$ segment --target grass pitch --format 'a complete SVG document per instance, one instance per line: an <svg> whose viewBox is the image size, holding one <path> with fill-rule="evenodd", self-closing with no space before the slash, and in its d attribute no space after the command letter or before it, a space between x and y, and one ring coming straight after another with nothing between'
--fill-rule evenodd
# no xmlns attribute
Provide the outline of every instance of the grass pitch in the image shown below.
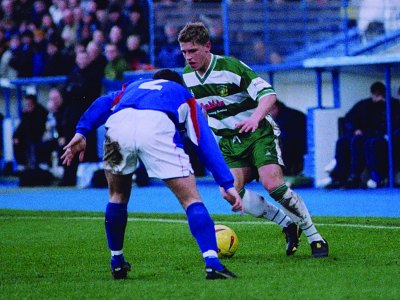
<svg viewBox="0 0 400 300"><path fill-rule="evenodd" d="M238 275L238 279L230 280L206 281L203 261L196 244L190 233L183 214L130 214L124 248L125 257L132 265L133 269L126 281L112 281L109 269L109 256L103 223L103 215L97 213L14 211L0 209L0 299L230 299L400 299L399 273L400 263L398 248L400 244L400 219L370 218L313 218L319 230L330 243L330 258L314 259L310 257L310 249L304 236L298 252L292 257L286 257L284 236L276 225L246 216L213 216L216 223L225 224L234 229L239 238L239 249L233 258L223 260L224 264Z"/></svg>

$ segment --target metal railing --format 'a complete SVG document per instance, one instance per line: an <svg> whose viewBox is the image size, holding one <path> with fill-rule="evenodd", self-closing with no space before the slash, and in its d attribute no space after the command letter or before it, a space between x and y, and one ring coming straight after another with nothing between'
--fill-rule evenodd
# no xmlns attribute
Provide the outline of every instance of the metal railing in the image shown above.
<svg viewBox="0 0 400 300"><path fill-rule="evenodd" d="M293 2L276 3L268 0L236 1L224 0L220 3L188 2L178 2L167 5L163 3L153 3L153 47L151 53L155 67L160 67L157 55L165 39L162 28L167 24L171 24L180 29L189 21L203 21L209 28L214 41L214 47L222 50L223 54L237 57L250 65L257 64L269 64L302 60L311 56L315 57L353 55L370 51L388 38L395 43L400 41L400 0L382 1L362 1L334 0L323 2L304 0Z"/></svg>

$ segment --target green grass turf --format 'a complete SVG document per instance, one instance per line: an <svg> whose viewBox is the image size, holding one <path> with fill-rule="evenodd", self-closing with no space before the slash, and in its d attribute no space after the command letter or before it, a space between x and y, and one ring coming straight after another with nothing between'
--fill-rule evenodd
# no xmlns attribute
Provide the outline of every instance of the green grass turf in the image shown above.
<svg viewBox="0 0 400 300"><path fill-rule="evenodd" d="M206 281L203 262L196 244L189 231L183 214L130 214L124 249L125 256L134 268L126 281L112 281L109 269L109 256L103 224L103 215L98 213L66 212L43 212L0 210L0 299L247 299L400 299L399 269L400 218L335 218L315 217L314 222L330 244L330 258L314 259L310 257L310 249L303 235L300 250L292 257L286 257L284 236L276 225L246 216L230 215L213 215L215 222L227 225L234 229L239 238L239 249L233 258L222 261L240 277L234 280Z"/></svg>

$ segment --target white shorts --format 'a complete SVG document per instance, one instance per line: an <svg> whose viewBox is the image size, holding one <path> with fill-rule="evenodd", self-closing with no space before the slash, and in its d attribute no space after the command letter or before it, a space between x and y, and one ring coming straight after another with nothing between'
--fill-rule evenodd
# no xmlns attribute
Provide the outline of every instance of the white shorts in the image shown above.
<svg viewBox="0 0 400 300"><path fill-rule="evenodd" d="M148 173L149 177L163 179L185 177L189 176L193 171L189 158L182 148L177 147L173 140L176 130L174 123L168 117L165 113L159 111L149 110L139 110L131 108L126 108L112 115L107 121L105 125L107 129L104 145L104 168L114 174L125 175L133 173L137 167L139 157L143 163Z"/></svg>

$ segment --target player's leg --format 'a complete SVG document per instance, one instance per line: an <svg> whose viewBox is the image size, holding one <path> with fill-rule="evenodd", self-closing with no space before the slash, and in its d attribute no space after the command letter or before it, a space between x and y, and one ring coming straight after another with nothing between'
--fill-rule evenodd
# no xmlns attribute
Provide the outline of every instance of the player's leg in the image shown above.
<svg viewBox="0 0 400 300"><path fill-rule="evenodd" d="M108 246L111 252L111 269L114 279L121 279L126 278L128 270L130 272L130 264L124 261L123 248L124 239L128 216L127 207L131 191L132 181L132 174L124 175L115 175L107 170L105 172L109 187L110 198L105 211L105 227L108 244Z"/></svg>
<svg viewBox="0 0 400 300"><path fill-rule="evenodd" d="M386 176L385 176L388 172L388 162L387 147L388 147L386 139L383 137L373 137L375 138L370 138L365 142L364 147L367 169L368 167L370 177L366 183L367 188L375 188L383 186L383 181Z"/></svg>
<svg viewBox="0 0 400 300"><path fill-rule="evenodd" d="M137 110L135 114L134 122L141 121L146 130L138 130L136 134L136 143L140 150L139 155L150 177L162 179L177 197L182 206L186 212L190 230L196 241L200 249L205 261L207 274L207 278L212 279L235 277L220 262L217 255L217 247L215 234L214 223L209 214L201 199L196 187L195 179L189 157L184 150L174 143L176 131L175 125L166 114L156 111L149 111ZM209 278L214 276L215 274L216 278Z"/></svg>
<svg viewBox="0 0 400 300"><path fill-rule="evenodd" d="M335 156L336 164L334 168L330 173L330 176L332 180L331 183L326 186L327 189L339 188L344 186L349 176L350 170L350 160L351 162L350 156L351 148L350 150L351 136L342 136L337 140L335 148Z"/></svg>
<svg viewBox="0 0 400 300"><path fill-rule="evenodd" d="M251 181L252 176L251 172L251 168L246 167L244 168L232 168L231 171L234 176L235 180L235 187L239 192L243 200L244 209L246 213L251 215L257 218L264 218L269 220L279 225L283 228L288 226L292 221L283 211L269 202L257 193L249 189L243 187L245 183Z"/></svg>
<svg viewBox="0 0 400 300"><path fill-rule="evenodd" d="M351 140L350 153L351 160L350 167L350 173L346 183L344 187L350 189L357 188L361 188L361 175L364 170L366 166L364 148L364 144L367 139L362 135L354 135Z"/></svg>
<svg viewBox="0 0 400 300"><path fill-rule="evenodd" d="M328 255L328 244L319 233L313 223L309 212L304 202L300 196L286 185L283 178L283 174L281 166L274 164L268 164L259 168L260 181L269 192L272 198L282 205L283 209L300 228L305 234L312 249L312 255L315 257L323 257Z"/></svg>
<svg viewBox="0 0 400 300"><path fill-rule="evenodd" d="M105 216L105 226L108 244L111 252L111 270L112 274L115 279L123 279L127 277L127 272L130 271L130 264L125 261L123 253L123 245L128 216L127 209L127 205L130 196L132 184L132 175L136 168L138 159L134 150L135 134L135 116L128 110L122 110L109 118L106 124L107 129L104 145L104 154L103 161L109 188L109 202L106 209Z"/></svg>
<svg viewBox="0 0 400 300"><path fill-rule="evenodd" d="M229 271L220 261L217 254L218 250L215 233L214 223L201 199L196 187L195 178L193 174L191 174L187 177L168 179L164 179L165 184L173 191L186 213L190 230L199 247L205 262L206 268L206 279L218 279L233 278L237 276Z"/></svg>
<svg viewBox="0 0 400 300"><path fill-rule="evenodd" d="M231 171L235 178L235 186L242 198L245 212L246 213L257 218L264 218L273 222L282 227L282 229L285 234L287 243L286 246L286 255L293 255L299 246L298 227L293 222L291 218L281 209L272 204L259 194L249 189L245 189L244 186L246 182L250 182L254 177L252 173L252 169L248 167L243 168L232 168Z"/></svg>

